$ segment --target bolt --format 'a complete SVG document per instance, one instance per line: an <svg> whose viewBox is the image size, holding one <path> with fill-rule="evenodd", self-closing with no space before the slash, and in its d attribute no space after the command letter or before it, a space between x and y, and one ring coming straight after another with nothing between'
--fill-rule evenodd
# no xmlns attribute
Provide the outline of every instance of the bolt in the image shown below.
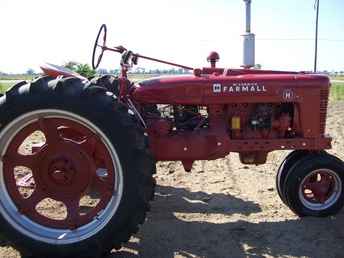
<svg viewBox="0 0 344 258"><path fill-rule="evenodd" d="M223 143L219 142L218 141L217 146L221 146L222 144Z"/></svg>
<svg viewBox="0 0 344 258"><path fill-rule="evenodd" d="M186 147L185 146L183 150L186 151L189 149Z"/></svg>

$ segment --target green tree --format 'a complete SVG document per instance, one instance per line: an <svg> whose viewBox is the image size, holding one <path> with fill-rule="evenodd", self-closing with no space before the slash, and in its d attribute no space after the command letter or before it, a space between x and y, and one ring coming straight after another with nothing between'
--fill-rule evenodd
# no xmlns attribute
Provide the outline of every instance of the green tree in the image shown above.
<svg viewBox="0 0 344 258"><path fill-rule="evenodd" d="M261 64L257 64L253 67L256 69L261 70L262 69L262 65Z"/></svg>
<svg viewBox="0 0 344 258"><path fill-rule="evenodd" d="M96 75L96 71L93 69L87 64L78 64L76 70L76 72L83 76L87 78L94 77Z"/></svg>
<svg viewBox="0 0 344 258"><path fill-rule="evenodd" d="M65 63L64 67L65 67L87 78L90 78L95 76L96 75L96 71L89 66L88 64L84 64L73 61L68 61L70 62Z"/></svg>

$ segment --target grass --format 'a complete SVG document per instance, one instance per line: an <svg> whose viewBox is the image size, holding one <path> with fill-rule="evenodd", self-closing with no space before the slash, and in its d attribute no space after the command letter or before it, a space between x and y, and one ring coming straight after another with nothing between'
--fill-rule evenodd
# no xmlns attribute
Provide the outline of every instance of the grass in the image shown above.
<svg viewBox="0 0 344 258"><path fill-rule="evenodd" d="M9 87L13 86L14 83L0 83L0 93L4 93Z"/></svg>
<svg viewBox="0 0 344 258"><path fill-rule="evenodd" d="M128 79L133 82L135 82L135 83L143 80L152 78L157 77L162 75L156 74L128 74Z"/></svg>
<svg viewBox="0 0 344 258"><path fill-rule="evenodd" d="M36 76L34 75L19 75L21 74L17 75L12 74L8 75L2 75L0 76L0 80L28 80L28 81L33 79Z"/></svg>
<svg viewBox="0 0 344 258"><path fill-rule="evenodd" d="M344 83L332 83L332 86L330 90L330 100L333 101L337 101L344 100Z"/></svg>
<svg viewBox="0 0 344 258"><path fill-rule="evenodd" d="M334 80L343 80L344 82L344 76L331 76L331 79Z"/></svg>

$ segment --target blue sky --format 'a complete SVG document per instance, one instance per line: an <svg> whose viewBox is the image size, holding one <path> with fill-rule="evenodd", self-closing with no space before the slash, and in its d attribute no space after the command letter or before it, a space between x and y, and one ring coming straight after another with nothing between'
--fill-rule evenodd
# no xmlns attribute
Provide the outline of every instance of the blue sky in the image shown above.
<svg viewBox="0 0 344 258"><path fill-rule="evenodd" d="M0 57L0 71L9 72L22 72L30 68L38 69L40 63L47 62L61 64L70 60L90 63L92 45L98 29L102 23L107 23L109 35L108 46L121 44L139 53L173 61L195 67L207 66L206 57L211 50L219 51L221 57L220 66L229 67L239 67L242 61L242 45L240 36L244 31L244 2L240 0L130 0L123 1L113 0L85 0L81 1L61 0L57 1L45 0L26 1L22 0L0 0L0 26L1 30ZM252 0L252 29L256 36L256 61L267 69L298 70L311 70L313 66L314 48L314 23L315 17L314 0L291 0L287 1L267 0ZM344 0L320 0L319 55L319 70L344 70ZM119 57L113 54L108 54L101 66L108 69L118 67ZM159 65L141 61L140 66L151 68L160 67Z"/></svg>

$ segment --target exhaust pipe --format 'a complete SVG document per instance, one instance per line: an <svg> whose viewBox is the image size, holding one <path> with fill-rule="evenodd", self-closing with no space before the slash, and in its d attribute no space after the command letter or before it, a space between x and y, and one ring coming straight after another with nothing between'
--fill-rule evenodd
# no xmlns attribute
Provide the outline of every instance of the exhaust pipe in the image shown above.
<svg viewBox="0 0 344 258"><path fill-rule="evenodd" d="M244 0L246 7L246 27L245 34L241 35L243 36L243 63L242 67L247 69L255 66L255 34L251 32L251 0Z"/></svg>

